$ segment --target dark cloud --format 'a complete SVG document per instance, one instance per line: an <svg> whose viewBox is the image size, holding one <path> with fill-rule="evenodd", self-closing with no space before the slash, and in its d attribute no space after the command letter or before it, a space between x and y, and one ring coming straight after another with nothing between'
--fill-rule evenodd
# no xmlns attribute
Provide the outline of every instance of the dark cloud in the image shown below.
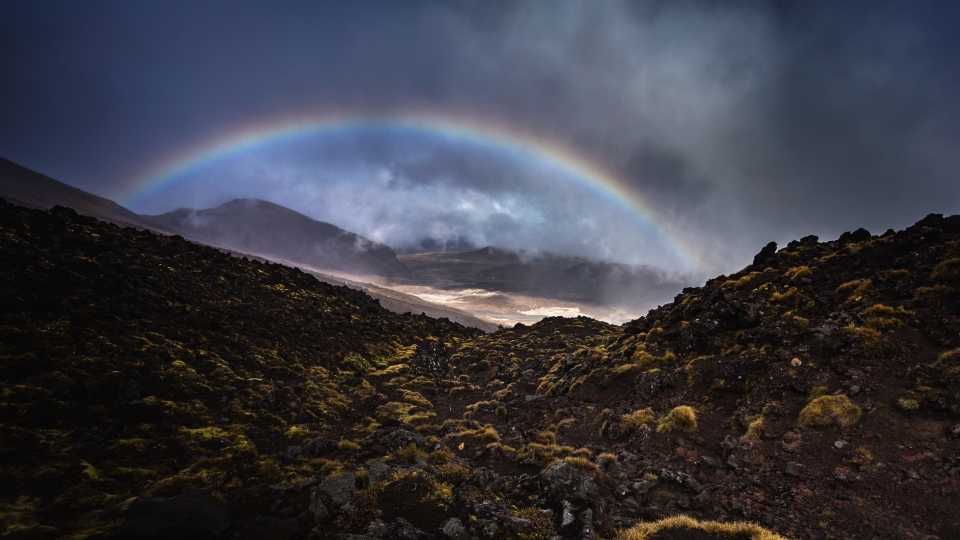
<svg viewBox="0 0 960 540"><path fill-rule="evenodd" d="M709 272L736 269L770 238L782 242L811 233L827 238L863 225L872 230L901 227L929 212L960 213L960 70L960 7L954 2L564 2L188 3L7 1L0 5L0 155L106 196L119 197L153 165L246 126L282 118L343 111L380 115L417 110L481 120L561 145L612 172L649 203L668 229L698 253ZM544 213L536 219L569 219L562 193L548 203L530 202L543 182L478 147L417 146L418 141L368 137L311 149L318 170L360 178L357 168L385 168L413 202L427 188L493 201L520 200ZM371 232L422 226L433 234L506 242L535 241L535 237L518 235L509 214L433 222L388 223L399 215L382 208L369 215ZM224 177L218 196L270 196L269 180L285 176L274 164L260 171L260 188ZM471 238L463 228L485 223ZM616 256L624 244L618 239L609 250ZM308 163L305 151L296 151L298 163Z"/></svg>

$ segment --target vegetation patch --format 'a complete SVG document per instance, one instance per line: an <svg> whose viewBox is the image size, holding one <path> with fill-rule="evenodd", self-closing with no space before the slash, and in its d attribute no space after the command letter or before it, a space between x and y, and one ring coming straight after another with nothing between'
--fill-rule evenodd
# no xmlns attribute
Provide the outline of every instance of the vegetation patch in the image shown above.
<svg viewBox="0 0 960 540"><path fill-rule="evenodd" d="M692 432L697 430L697 420L694 408L684 405L673 408L669 413L658 420L657 431L667 433L677 430L688 432Z"/></svg>
<svg viewBox="0 0 960 540"><path fill-rule="evenodd" d="M798 420L798 424L805 427L824 427L836 424L841 427L846 427L856 424L861 416L861 409L852 403L846 395L831 395L815 398L801 411Z"/></svg>
<svg viewBox="0 0 960 540"><path fill-rule="evenodd" d="M621 532L616 536L617 540L668 540L681 539L702 540L715 539L720 540L726 538L740 540L788 540L783 537L753 523L741 522L725 523L709 521L699 521L686 516L675 516L658 521L649 523L642 523ZM698 536L694 531L701 532Z"/></svg>

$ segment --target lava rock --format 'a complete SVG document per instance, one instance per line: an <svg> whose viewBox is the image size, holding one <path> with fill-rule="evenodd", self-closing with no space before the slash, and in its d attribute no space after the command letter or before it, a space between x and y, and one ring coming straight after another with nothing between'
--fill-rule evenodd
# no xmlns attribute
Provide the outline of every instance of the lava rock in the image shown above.
<svg viewBox="0 0 960 540"><path fill-rule="evenodd" d="M232 526L233 522L228 508L207 489L192 487L188 487L175 497L169 498L161 497L135 500L130 506L125 519L112 538L119 539L143 539L154 538L159 539L210 535L214 536L222 534Z"/></svg>

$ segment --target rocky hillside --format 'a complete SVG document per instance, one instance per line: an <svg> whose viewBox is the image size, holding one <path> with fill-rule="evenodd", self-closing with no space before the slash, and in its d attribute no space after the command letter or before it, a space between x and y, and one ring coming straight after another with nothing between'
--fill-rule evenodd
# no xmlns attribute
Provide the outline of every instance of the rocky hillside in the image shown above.
<svg viewBox="0 0 960 540"><path fill-rule="evenodd" d="M0 204L0 524L11 537L224 538L480 538L955 538L960 536L960 439L960 217L930 216L904 231L874 237L862 229L825 244L810 236L779 251L768 245L745 270L684 291L673 302L621 327L587 319L552 318L488 335L442 320L388 313L361 292L325 285L294 269L239 260L188 242L106 224L57 207L49 213Z"/></svg>
<svg viewBox="0 0 960 540"><path fill-rule="evenodd" d="M282 259L323 269L337 270L364 275L407 278L413 277L389 247L327 223L318 221L279 205L256 199L234 199L215 208L200 210L181 208L163 215L148 216L151 220L187 237L204 243L269 257Z"/></svg>

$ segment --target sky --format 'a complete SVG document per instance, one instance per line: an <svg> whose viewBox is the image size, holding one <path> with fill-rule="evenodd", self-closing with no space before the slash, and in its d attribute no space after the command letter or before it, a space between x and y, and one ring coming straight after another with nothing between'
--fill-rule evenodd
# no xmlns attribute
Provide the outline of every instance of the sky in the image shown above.
<svg viewBox="0 0 960 540"><path fill-rule="evenodd" d="M561 252L708 276L739 270L768 240L784 243L813 233L826 240L862 226L875 233L902 228L930 213L960 214L960 3L940 2L495 1L317 2L56 2L5 0L0 9L0 156L148 214L183 206L208 207L242 196L270 200L404 250L430 241Z"/></svg>

